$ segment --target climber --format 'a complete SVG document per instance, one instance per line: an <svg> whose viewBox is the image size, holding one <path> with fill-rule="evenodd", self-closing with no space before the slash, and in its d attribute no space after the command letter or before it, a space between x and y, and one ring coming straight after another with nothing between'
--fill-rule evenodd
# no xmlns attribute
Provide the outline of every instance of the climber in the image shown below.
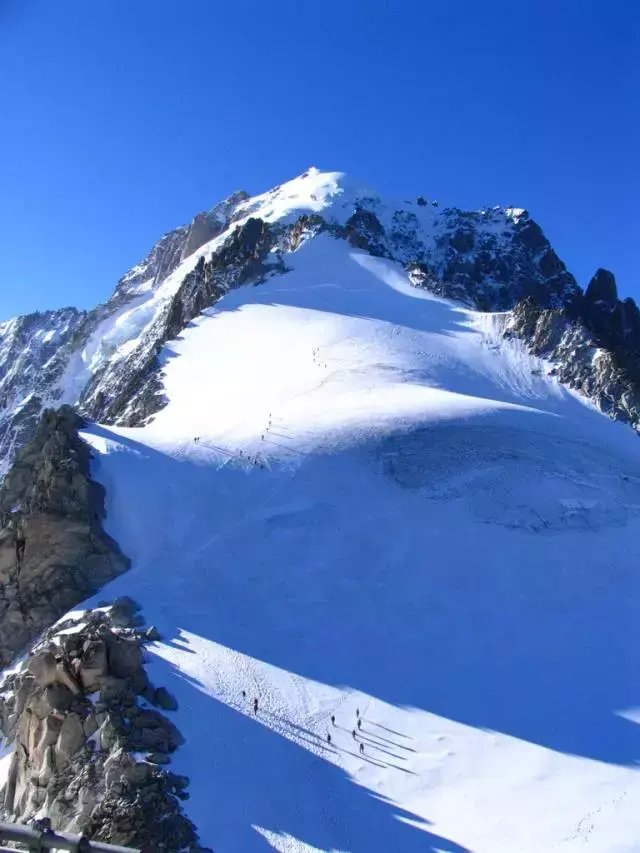
<svg viewBox="0 0 640 853"><path fill-rule="evenodd" d="M243 689L242 692L242 696L243 700L246 700L246 690Z"/></svg>
<svg viewBox="0 0 640 853"><path fill-rule="evenodd" d="M360 718L359 717L357 721L357 726L358 730L362 730L361 729L362 722Z"/></svg>
<svg viewBox="0 0 640 853"><path fill-rule="evenodd" d="M364 744L361 742L359 747L361 755L362 754L364 754Z"/></svg>
<svg viewBox="0 0 640 853"><path fill-rule="evenodd" d="M355 728L352 732L352 736L355 741L356 738L356 732Z"/></svg>
<svg viewBox="0 0 640 853"><path fill-rule="evenodd" d="M331 718L331 722L334 727L336 725L335 720L335 715L332 715Z"/></svg>
<svg viewBox="0 0 640 853"><path fill-rule="evenodd" d="M258 711L258 698L254 698L254 714L257 715Z"/></svg>
<svg viewBox="0 0 640 853"><path fill-rule="evenodd" d="M327 735L327 741L330 746L331 743L331 735L329 732Z"/></svg>

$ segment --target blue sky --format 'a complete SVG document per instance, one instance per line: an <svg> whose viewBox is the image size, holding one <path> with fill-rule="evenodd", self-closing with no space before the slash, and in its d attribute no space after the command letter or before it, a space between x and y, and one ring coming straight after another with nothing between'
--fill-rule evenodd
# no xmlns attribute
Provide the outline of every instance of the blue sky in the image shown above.
<svg viewBox="0 0 640 853"><path fill-rule="evenodd" d="M101 1L0 0L0 231L2 246L0 317L68 304L88 307L108 297L117 279L162 235L239 187L257 193L312 166L349 172L386 195L422 194L464 207L506 203L529 208L583 286L598 265L614 270L622 294L640 297L638 268L640 112L640 5L626 0L537 0L533 2L394 0L325 0L321 3L251 0L218 3L207 0L113 0Z"/></svg>

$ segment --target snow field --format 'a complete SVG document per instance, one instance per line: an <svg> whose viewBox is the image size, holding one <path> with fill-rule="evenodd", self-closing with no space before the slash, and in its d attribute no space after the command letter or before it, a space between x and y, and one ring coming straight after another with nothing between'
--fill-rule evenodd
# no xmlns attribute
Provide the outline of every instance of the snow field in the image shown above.
<svg viewBox="0 0 640 853"><path fill-rule="evenodd" d="M231 293L163 350L167 407L143 430L91 427L86 434L98 454L94 472L108 490L108 529L134 563L130 571L97 596L133 595L164 637L151 648L151 678L173 691L181 704L175 720L187 738L173 765L192 779L188 812L215 853L253 853L271 848L286 853L409 853L431 851L498 853L584 850L624 853L640 849L635 803L638 796L638 649L640 468L635 437L563 389L516 342L500 343L498 320L463 310L411 287L399 267L321 235L291 257L292 272ZM352 739L358 708L363 718L362 732Z"/></svg>

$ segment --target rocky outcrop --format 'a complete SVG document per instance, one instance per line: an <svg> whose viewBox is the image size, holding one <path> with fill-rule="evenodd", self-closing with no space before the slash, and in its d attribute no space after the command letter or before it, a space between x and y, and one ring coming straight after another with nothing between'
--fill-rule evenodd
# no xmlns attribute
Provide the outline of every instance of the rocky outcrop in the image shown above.
<svg viewBox="0 0 640 853"><path fill-rule="evenodd" d="M0 536L0 666L5 666L28 646L29 642L70 608L90 595L127 568L128 562L102 528L101 521L104 515L104 493L102 487L90 478L90 450L77 433L83 422L71 408L64 407L59 410L46 410L40 419L33 438L19 454L0 489L0 518L2 525ZM24 556L20 560L15 540L24 536Z"/></svg>
<svg viewBox="0 0 640 853"><path fill-rule="evenodd" d="M521 300L533 295L544 307L558 307L581 292L579 286L553 250L541 229L525 211L499 208L476 211L462 211L456 208L447 208L442 213L442 218L433 247L426 246L407 260L407 267L415 285L434 291L440 296L462 302L479 310L503 311L511 309Z"/></svg>
<svg viewBox="0 0 640 853"><path fill-rule="evenodd" d="M384 228L374 212L358 205L355 211L349 218L344 227L335 229L335 233L345 239L356 248L362 249L375 256L384 257L392 257L386 242Z"/></svg>
<svg viewBox="0 0 640 853"><path fill-rule="evenodd" d="M118 282L115 291L108 304L125 302L134 296L151 290L175 270L179 263L210 240L221 234L233 223L243 203L249 199L248 193L239 190L208 211L199 213L189 225L182 226L163 236L143 261L131 270Z"/></svg>
<svg viewBox="0 0 640 853"><path fill-rule="evenodd" d="M523 339L532 353L547 360L551 365L551 371L562 382L590 399L605 413L636 428L640 428L640 360L638 356L640 343L635 320L637 309L632 300L610 302L611 291L610 285L604 293L606 298L594 300L585 296L571 301L565 306L555 309L542 307L531 297L520 302L514 309L506 330L507 335L515 335Z"/></svg>
<svg viewBox="0 0 640 853"><path fill-rule="evenodd" d="M95 373L82 394L78 405L81 412L89 418L125 426L138 426L143 424L166 404L161 379L161 366L157 356L166 342L176 337L194 317L217 302L225 293L248 282L260 283L267 275L286 271L280 254L276 250L284 235L280 230L256 218L249 218L242 226L236 229L207 262L202 256L192 272L188 273L177 291L128 357L124 366L121 362L107 362L103 368ZM107 397L104 388L110 389Z"/></svg>
<svg viewBox="0 0 640 853"><path fill-rule="evenodd" d="M113 605L85 612L48 630L19 671L8 675L0 687L0 726L3 737L15 747L3 796L4 817L25 822L40 814L46 814L55 830L85 833L88 838L155 851L205 853L205 848L199 847L196 829L182 811L181 801L187 798L188 779L166 769L184 739L174 724L152 704L164 710L176 710L177 702L165 688L152 687L143 666L144 646L149 640L136 604L129 599L120 599Z"/></svg>
<svg viewBox="0 0 640 853"><path fill-rule="evenodd" d="M5 474L15 455L32 437L43 409L59 401L76 404L84 386L90 379L85 348L92 335L108 325L115 315L155 288L171 274L183 260L207 242L221 234L236 220L249 196L244 191L238 191L208 211L198 214L190 224L178 228L162 237L143 261L132 269L117 283L114 293L108 301L89 312L68 308L26 315L0 324L0 481ZM100 411L103 421L108 420L107 410L111 404L111 389L93 384L96 398L91 411ZM114 373L128 373L130 380L128 388L129 393L139 390L136 384L141 374L119 363ZM73 386L78 382L78 371L83 380L77 391ZM119 396L128 392L122 387ZM90 368L91 375L98 369Z"/></svg>
<svg viewBox="0 0 640 853"><path fill-rule="evenodd" d="M585 298L588 303L596 304L601 303L604 308L612 309L618 301L615 278L611 272L601 268L599 268L589 283L585 292Z"/></svg>

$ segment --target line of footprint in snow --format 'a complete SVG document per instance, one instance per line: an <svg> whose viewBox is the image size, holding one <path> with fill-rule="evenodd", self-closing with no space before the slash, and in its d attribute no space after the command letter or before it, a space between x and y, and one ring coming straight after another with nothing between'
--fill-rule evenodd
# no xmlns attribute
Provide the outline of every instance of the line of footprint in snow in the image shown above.
<svg viewBox="0 0 640 853"><path fill-rule="evenodd" d="M322 702L322 707L316 702L311 703L312 696L301 676L287 675L287 687L278 687L244 656L229 651L233 656L228 672L231 677L225 677L224 668L219 668L220 682L215 693L220 701L324 759L355 772L365 763L378 767L414 774L410 760L419 754L412 737L393 731L393 738L382 733L386 727L370 719L372 700L362 694L332 690L333 697ZM362 730L357 729L356 708L361 708ZM286 696L297 696L296 706L292 707ZM258 698L258 713L254 713L254 698ZM364 746L364 755L359 752L361 742ZM332 738L331 743L326 742L328 733ZM336 719L335 727L331 721L333 715Z"/></svg>

